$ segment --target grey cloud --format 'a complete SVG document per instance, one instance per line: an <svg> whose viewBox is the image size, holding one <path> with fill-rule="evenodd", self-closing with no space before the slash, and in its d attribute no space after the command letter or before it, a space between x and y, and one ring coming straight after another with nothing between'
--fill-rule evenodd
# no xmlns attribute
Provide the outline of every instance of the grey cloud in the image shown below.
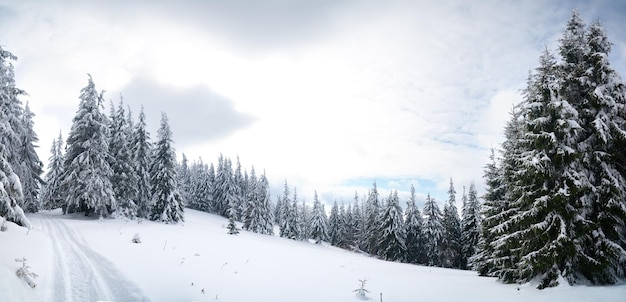
<svg viewBox="0 0 626 302"><path fill-rule="evenodd" d="M309 43L317 38L323 38L326 32L331 30L333 17L349 0L329 0L311 1L305 0L283 1L279 0L265 1L225 1L217 0L195 1L190 0L184 1L83 1L69 0L74 4L72 9L80 9L90 14L97 14L114 22L125 22L129 24L167 20L201 29L221 39L238 51L257 52L286 48L304 43Z"/></svg>
<svg viewBox="0 0 626 302"><path fill-rule="evenodd" d="M252 116L236 111L233 101L203 86L197 86L186 88L169 87L145 78L137 78L121 89L125 104L129 105L136 117L143 104L147 124L154 140L162 112L167 113L174 140L178 147L211 141L227 137L241 129L251 125L255 121ZM117 95L108 94L107 99L112 98L117 105Z"/></svg>

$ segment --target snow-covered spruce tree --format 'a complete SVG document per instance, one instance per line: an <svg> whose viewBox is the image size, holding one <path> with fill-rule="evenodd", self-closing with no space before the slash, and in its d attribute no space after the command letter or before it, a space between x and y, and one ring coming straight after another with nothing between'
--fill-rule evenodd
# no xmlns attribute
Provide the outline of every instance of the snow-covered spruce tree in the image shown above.
<svg viewBox="0 0 626 302"><path fill-rule="evenodd" d="M407 207L405 212L406 252L406 260L408 263L419 264L427 264L426 253L427 246L426 248L423 230L423 221L422 216L416 204L415 188L411 184L411 191L409 200L407 202Z"/></svg>
<svg viewBox="0 0 626 302"><path fill-rule="evenodd" d="M183 202L183 206L188 206L190 203L192 187L191 178L191 174L188 160L186 155L183 152L181 162L177 165L178 189L181 195Z"/></svg>
<svg viewBox="0 0 626 302"><path fill-rule="evenodd" d="M62 181L64 157L63 152L63 141L61 132L60 131L58 139L54 139L50 150L51 154L49 160L47 173L45 177L45 185L43 186L41 198L42 208L48 210L60 208L64 205L64 196L62 193Z"/></svg>
<svg viewBox="0 0 626 302"><path fill-rule="evenodd" d="M196 162L192 163L190 170L190 176L191 182L188 207L199 211L210 212L212 201L212 183L210 179L209 170L206 164L204 164L201 158Z"/></svg>
<svg viewBox="0 0 626 302"><path fill-rule="evenodd" d="M359 202L358 194L356 191L355 193L353 211L353 215L354 241L354 247L364 252L366 246L365 242L366 242L364 210L363 209Z"/></svg>
<svg viewBox="0 0 626 302"><path fill-rule="evenodd" d="M138 179L134 169L133 156L131 146L131 137L128 137L129 129L128 120L124 108L123 100L121 98L116 111L111 103L111 107L112 114L110 118L109 131L109 160L113 173L111 178L111 182L117 203L117 213L131 219L137 216L137 205L135 201L138 193L137 188Z"/></svg>
<svg viewBox="0 0 626 302"><path fill-rule="evenodd" d="M101 111L103 98L101 93L97 92L91 76L89 76L88 85L81 90L79 108L74 118L70 132L67 139L62 186L66 197L66 203L64 207L64 213L84 212L86 217L92 212L101 217L106 216L114 212L117 208L115 196L110 179L113 173L109 163L107 118Z"/></svg>
<svg viewBox="0 0 626 302"><path fill-rule="evenodd" d="M217 169L215 179L214 196L213 205L213 209L216 214L226 217L226 211L228 207L228 198L224 189L230 185L233 173L230 159L227 158L220 154L218 161Z"/></svg>
<svg viewBox="0 0 626 302"><path fill-rule="evenodd" d="M375 181L371 190L370 188L369 194L366 201L365 208L365 230L364 234L367 237L365 241L366 247L366 251L372 255L378 255L378 243L380 236L380 223L379 218L381 207L379 200L379 195Z"/></svg>
<svg viewBox="0 0 626 302"><path fill-rule="evenodd" d="M150 141L150 135L146 128L145 117L143 105L139 114L139 121L134 125L131 146L132 156L133 160L132 161L135 174L137 178L136 189L137 194L134 200L137 206L137 216L141 218L148 218L151 212L152 203L152 189L150 181L150 172L152 148Z"/></svg>
<svg viewBox="0 0 626 302"><path fill-rule="evenodd" d="M258 194L257 185L257 181L254 166L251 169L250 175L248 181L248 188L246 196L246 204L244 213L243 218L243 229L254 232L258 232L259 226L261 223L261 216L257 201L258 199L257 192Z"/></svg>
<svg viewBox="0 0 626 302"><path fill-rule="evenodd" d="M335 199L332 209L331 207L330 214L328 218L328 240L331 245L336 246L340 246L341 240L341 224L339 212L339 207Z"/></svg>
<svg viewBox="0 0 626 302"><path fill-rule="evenodd" d="M564 60L561 66L565 77L560 87L563 98L569 100L578 100L577 110L582 129L579 133L577 149L581 156L578 171L586 175L589 182L585 184L578 206L582 218L578 221L582 247L577 249L578 263L574 270L584 278L595 284L613 284L626 276L626 207L626 159L623 154L626 147L626 88L621 78L611 66L608 60L611 45L599 21L595 21L589 27L584 36L584 50L581 62ZM576 44L568 42L570 35L569 30L572 26L567 27L560 50L565 54L571 53L567 46ZM578 275L568 278L570 284L577 282ZM575 12L570 23L580 23Z"/></svg>
<svg viewBox="0 0 626 302"><path fill-rule="evenodd" d="M227 211L228 219L229 221L228 226L228 230L229 228L228 234L234 235L239 234L239 229L238 229L235 221L235 217L237 216L237 203L235 198L230 198L229 201L229 207ZM231 189L235 189L233 185Z"/></svg>
<svg viewBox="0 0 626 302"><path fill-rule="evenodd" d="M350 205L349 203L347 209L343 203L340 209L340 241L339 246L345 249L350 249L354 244L354 237L355 233L354 226L354 222L351 203Z"/></svg>
<svg viewBox="0 0 626 302"><path fill-rule="evenodd" d="M402 210L400 206L397 191L393 191L390 195L384 208L381 214L381 223L379 245L379 256L386 260L402 262L406 260L406 235L403 218L402 217Z"/></svg>
<svg viewBox="0 0 626 302"><path fill-rule="evenodd" d="M283 200L281 196L282 195L277 195L276 202L273 208L273 212L274 222L275 224L280 226L282 217L281 214L281 209L283 205Z"/></svg>
<svg viewBox="0 0 626 302"><path fill-rule="evenodd" d="M530 86L526 91L525 99L522 104L522 113L525 119L520 166L517 167L515 189L520 191L519 198L511 200L511 207L519 210L506 223L517 225L518 231L504 235L500 240L507 242L506 248L519 256L515 273L501 277L506 282L525 282L539 276L539 289L557 285L560 275L571 282L575 279L575 268L578 246L579 234L576 229L578 217L576 201L583 189L580 185L587 182L585 175L580 173L576 165L579 155L576 151L576 140L580 126L578 114L572 104L559 97L555 58L546 50L540 58L540 65Z"/></svg>
<svg viewBox="0 0 626 302"><path fill-rule="evenodd" d="M264 174L257 179L255 173L254 166L252 168L248 186L248 193L246 199L246 208L244 218L244 229L257 233L264 234L273 235L273 214L270 207L269 186L267 179Z"/></svg>
<svg viewBox="0 0 626 302"><path fill-rule="evenodd" d="M227 205L227 210L226 214L228 218L236 219L238 215L237 211L238 205L238 193L237 189L238 187L235 183L235 179L229 174L224 180L219 188L222 194L222 197L225 198ZM230 159L228 159L224 162L226 171L232 171L231 167L232 163Z"/></svg>
<svg viewBox="0 0 626 302"><path fill-rule="evenodd" d="M290 194L288 185L285 179L283 195L280 197L282 200L282 206L278 214L280 215L279 224L280 236L291 239L296 239L297 235L297 221L296 216L297 212L292 209L293 204L290 199Z"/></svg>
<svg viewBox="0 0 626 302"><path fill-rule="evenodd" d="M20 148L18 154L20 163L18 176L20 177L24 196L24 204L23 209L27 212L37 212L41 206L41 202L39 196L40 190L43 183L42 177L43 171L43 164L40 160L35 150L39 146L36 145L39 140L33 129L34 123L32 118L36 115L30 111L28 101L24 109L22 119L23 130L20 134Z"/></svg>
<svg viewBox="0 0 626 302"><path fill-rule="evenodd" d="M323 241L328 241L328 227L327 223L326 214L323 208L321 203L318 198L317 192L315 190L313 207L311 215L309 222L309 226L310 230L309 233L309 237L319 244Z"/></svg>
<svg viewBox="0 0 626 302"><path fill-rule="evenodd" d="M462 246L461 269L468 269L468 260L476 253L480 239L481 217L480 211L481 207L476 190L474 182L470 184L468 196L466 197L465 192L463 193L464 201L462 211L461 230L462 238Z"/></svg>
<svg viewBox="0 0 626 302"><path fill-rule="evenodd" d="M215 206L216 193L217 189L216 184L216 176L215 169L213 163L209 164L208 173L206 176L208 185L207 186L207 192L208 194L206 202L206 211L210 213L216 213ZM239 211L243 210L240 207ZM243 222L243 217L242 220Z"/></svg>
<svg viewBox="0 0 626 302"><path fill-rule="evenodd" d="M301 224L300 220L298 203L297 192L297 188L294 187L294 191L293 196L292 203L290 207L290 212L289 216L290 226L292 226L293 234L293 239L300 240L302 240L302 235Z"/></svg>
<svg viewBox="0 0 626 302"><path fill-rule="evenodd" d="M245 200L246 192L246 185L245 178L243 175L241 168L241 164L238 155L237 158L236 167L233 176L233 182L235 193L235 220L240 221L242 220L243 210L243 205Z"/></svg>
<svg viewBox="0 0 626 302"><path fill-rule="evenodd" d="M182 198L178 190L176 170L176 157L173 145L172 134L168 122L167 115L162 112L161 122L157 136L158 140L156 144L151 163L150 172L150 178L152 198L152 206L150 217L151 220L169 223L175 223L180 221L184 221L184 210L182 202Z"/></svg>
<svg viewBox="0 0 626 302"><path fill-rule="evenodd" d="M272 235L274 234L273 227L273 214L270 202L270 198L269 183L264 172L259 178L257 189L258 204L260 209L261 218L261 222L259 233L263 234Z"/></svg>
<svg viewBox="0 0 626 302"><path fill-rule="evenodd" d="M452 179L450 181L450 186L448 192L448 200L444 206L444 210L442 223L444 228L444 232L440 244L440 266L448 268L460 268L461 264L461 224L456 204L456 191L455 191Z"/></svg>
<svg viewBox="0 0 626 302"><path fill-rule="evenodd" d="M14 55L0 47L0 109L0 150L0 220L4 219L15 222L20 225L29 227L30 225L20 205L23 201L23 197L22 188L19 177L15 174L11 165L11 159L15 157L16 149L14 143L18 141L19 137L12 121L19 120L19 115L15 117L15 112L9 109L20 104L18 97L25 93L15 86L13 67L11 62L17 59Z"/></svg>
<svg viewBox="0 0 626 302"><path fill-rule="evenodd" d="M309 223L312 211L310 207L307 205L305 200L304 199L299 207L298 215L299 213L299 225L300 235L299 239L302 240L306 240L310 238L310 227Z"/></svg>
<svg viewBox="0 0 626 302"><path fill-rule="evenodd" d="M424 206L423 215L424 213L424 224L423 226L424 238L426 245L426 265L433 266L439 266L440 264L439 260L440 250L440 245L442 238L444 235L444 227L442 223L442 214L434 198L431 198L430 194L428 194Z"/></svg>

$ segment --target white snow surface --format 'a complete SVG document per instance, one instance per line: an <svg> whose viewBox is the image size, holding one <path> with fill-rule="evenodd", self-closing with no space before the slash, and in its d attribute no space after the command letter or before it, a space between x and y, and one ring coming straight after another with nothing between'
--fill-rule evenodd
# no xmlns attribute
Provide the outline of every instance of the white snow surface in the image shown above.
<svg viewBox="0 0 626 302"><path fill-rule="evenodd" d="M534 301L625 301L626 285L604 286L561 286L540 291L534 288L538 284L504 285L491 278L480 277L474 272L428 267L383 261L323 244L319 245L242 231L239 235L227 235L227 218L186 209L185 223L167 224L118 218L97 220L76 215L61 215L59 210L29 215L33 228L29 231L10 222L8 231L0 233L0 301L312 301L361 301L353 291L359 287L359 279L367 278L368 300L379 301L382 292L383 301ZM37 287L33 289L14 274L20 265L13 259L27 257L31 270L39 275L35 280ZM137 233L141 235L142 243L132 243L132 238Z"/></svg>

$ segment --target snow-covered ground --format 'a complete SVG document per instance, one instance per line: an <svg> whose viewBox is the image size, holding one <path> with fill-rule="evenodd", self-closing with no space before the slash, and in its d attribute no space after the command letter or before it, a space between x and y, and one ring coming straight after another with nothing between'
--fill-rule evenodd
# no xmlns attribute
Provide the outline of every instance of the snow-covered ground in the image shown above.
<svg viewBox="0 0 626 302"><path fill-rule="evenodd" d="M369 301L391 301L600 301L626 301L626 285L602 287L566 286L540 291L532 285L503 285L491 278L478 277L474 272L462 271L386 262L332 247L245 232L235 236L227 234L227 219L187 209L184 224L168 225L146 221L140 222L121 219L100 221L79 216L64 216L57 211L29 215L34 228L29 231L10 223L8 231L0 233L0 301L285 301L359 301L353 290L359 286L359 279L366 278ZM14 274L20 264L13 259L26 257L32 271L40 276L34 280L38 285L34 290ZM137 232L143 243L137 244L130 241Z"/></svg>

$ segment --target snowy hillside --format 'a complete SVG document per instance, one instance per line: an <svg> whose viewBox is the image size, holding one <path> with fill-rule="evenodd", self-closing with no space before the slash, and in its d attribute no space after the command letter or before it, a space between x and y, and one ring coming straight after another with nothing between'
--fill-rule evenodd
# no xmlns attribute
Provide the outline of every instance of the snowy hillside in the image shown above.
<svg viewBox="0 0 626 302"><path fill-rule="evenodd" d="M369 301L379 301L381 293L384 301L625 301L626 285L605 287L565 286L539 291L532 285L503 285L491 278L482 278L471 272L387 262L332 247L245 232L235 236L227 234L227 220L219 216L188 210L185 224L169 225L147 221L143 222L105 219L101 222L79 216L61 215L59 211L39 213L29 216L34 228L30 231L10 223L8 231L0 233L0 301L297 301L359 301L353 290L359 286L359 279L368 278ZM26 257L32 271L40 276L34 280L38 285L33 290L14 274L20 264L13 259ZM137 232L143 243L137 244L130 242Z"/></svg>

